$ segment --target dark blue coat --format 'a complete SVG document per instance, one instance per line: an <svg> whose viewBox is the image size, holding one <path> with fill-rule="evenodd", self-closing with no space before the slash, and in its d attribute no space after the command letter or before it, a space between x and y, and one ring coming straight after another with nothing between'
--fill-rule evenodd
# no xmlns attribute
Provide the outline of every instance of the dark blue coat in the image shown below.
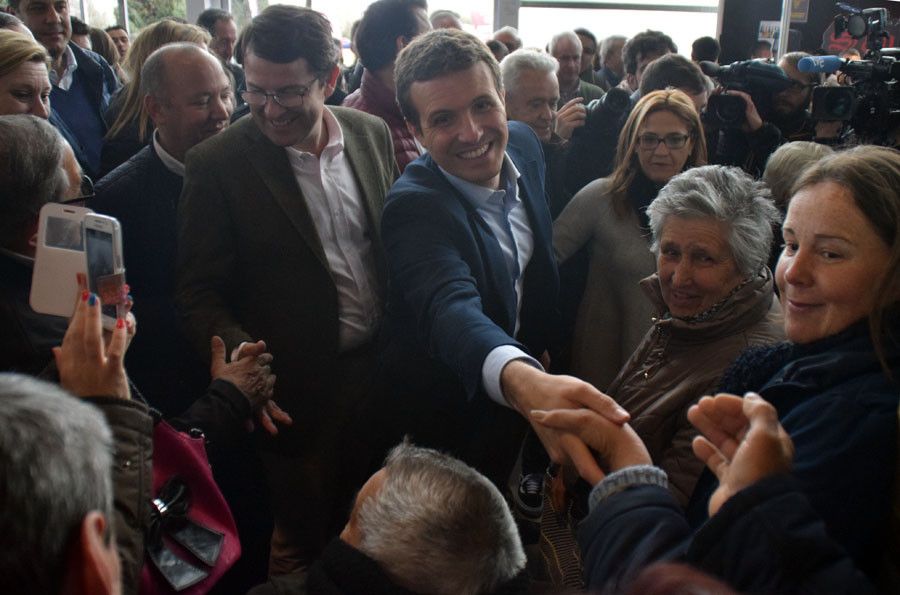
<svg viewBox="0 0 900 595"><path fill-rule="evenodd" d="M75 55L78 66L74 76L81 77L88 90L89 98L96 108L98 116L102 119L102 115L106 110L113 95L119 86L119 82L110 66L103 57L96 53L82 48L71 42L69 46ZM81 144L69 126L57 112L51 110L49 120L72 147L76 157L84 172L95 179L99 177L100 171L92 168ZM51 91L51 109L53 99Z"/></svg>
<svg viewBox="0 0 900 595"><path fill-rule="evenodd" d="M390 279L384 336L384 365L395 394L404 394L412 401L394 406L414 408L426 401L438 409L416 414L407 429L422 443L445 447L479 467L475 453L493 441L503 430L490 426L516 424L511 418L499 423L494 416L508 417L511 412L491 402L482 389L482 365L489 352L500 345L515 345L537 358L548 347L548 338L557 320L558 276L551 241L551 221L544 192L544 163L540 142L528 126L510 121L507 153L520 173L519 194L527 212L534 240L534 252L525 271L519 333L514 337L516 317L515 288L503 258L499 242L473 205L454 188L428 153L410 164L388 194L382 220L382 235L388 257ZM447 441L434 440L441 433Z"/></svg>
<svg viewBox="0 0 900 595"><path fill-rule="evenodd" d="M95 211L115 217L120 221L127 281L131 287L135 302L134 311L140 328L126 356L126 366L132 379L152 405L167 414L175 414L187 407L209 382L207 367L196 355L180 331L174 300L177 227L176 214L184 178L172 172L163 164L151 143L96 184L96 199L87 204Z"/></svg>
<svg viewBox="0 0 900 595"><path fill-rule="evenodd" d="M859 595L876 592L872 584L835 540L829 536L822 521L793 480L785 476L773 476L755 484L731 497L713 518L694 534L678 503L668 490L653 485L633 488L609 497L583 523L579 532L579 542L583 550L588 587L599 593L622 593L643 568L656 561L684 562L724 581L741 593L843 593Z"/></svg>

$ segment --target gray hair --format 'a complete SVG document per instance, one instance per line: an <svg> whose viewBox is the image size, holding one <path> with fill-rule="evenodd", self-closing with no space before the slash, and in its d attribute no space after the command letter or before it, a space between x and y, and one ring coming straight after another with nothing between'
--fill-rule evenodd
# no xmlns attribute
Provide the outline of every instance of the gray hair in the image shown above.
<svg viewBox="0 0 900 595"><path fill-rule="evenodd" d="M579 49L579 55L582 48L582 43L577 34L573 31L563 31L553 36L548 46L548 51L552 56L554 53L557 45L562 39L567 39L576 44Z"/></svg>
<svg viewBox="0 0 900 595"><path fill-rule="evenodd" d="M787 208L793 185L808 167L834 151L831 147L818 143L803 141L794 141L781 146L768 158L762 178L765 183L769 186L776 206L784 212Z"/></svg>
<svg viewBox="0 0 900 595"><path fill-rule="evenodd" d="M99 511L112 522L112 436L101 412L53 384L19 374L1 373L0 378L0 476L3 484L0 495L0 582L22 592L43 593L60 593L66 564L67 550L86 515L92 511Z"/></svg>
<svg viewBox="0 0 900 595"><path fill-rule="evenodd" d="M620 42L624 45L627 40L626 36L618 35L612 35L602 40L598 53L599 53L601 65L604 65L607 59L612 51L615 44Z"/></svg>
<svg viewBox="0 0 900 595"><path fill-rule="evenodd" d="M142 65L140 77L140 93L142 97L149 95L160 100L167 98L167 62L176 55L189 56L200 56L214 60L225 72L220 60L212 56L209 51L194 43L186 42L175 42L166 44L154 51Z"/></svg>
<svg viewBox="0 0 900 595"><path fill-rule="evenodd" d="M558 60L547 54L533 49L519 49L504 57L500 64L501 76L504 88L508 91L516 88L519 79L523 71L532 70L548 73L555 74L559 67Z"/></svg>
<svg viewBox="0 0 900 595"><path fill-rule="evenodd" d="M659 250L659 240L668 216L675 216L685 218L711 218L726 224L730 231L728 242L735 262L742 275L750 277L758 273L767 263L773 238L773 227L781 222L781 215L772 202L770 192L764 183L754 179L738 168L715 165L709 165L690 169L672 178L647 209L653 237L652 249L657 255Z"/></svg>
<svg viewBox="0 0 900 595"><path fill-rule="evenodd" d="M63 165L63 139L55 128L44 119L31 115L18 114L0 116L0 246L7 247L20 238L27 227L35 222L43 205L57 200L67 192L69 184Z"/></svg>
<svg viewBox="0 0 900 595"><path fill-rule="evenodd" d="M522 41L518 31L516 28L507 25L500 28L493 33L493 38L496 38L500 34L505 34L511 36L514 40L517 46L515 49L520 49L522 46Z"/></svg>
<svg viewBox="0 0 900 595"><path fill-rule="evenodd" d="M482 475L462 462L439 452L402 443L391 451L385 463L385 480L380 490L361 504L357 518L360 535L359 549L378 562L397 583L410 590L438 595L474 595L495 590L499 585L513 578L524 568L525 558L518 532L506 502L496 487Z"/></svg>

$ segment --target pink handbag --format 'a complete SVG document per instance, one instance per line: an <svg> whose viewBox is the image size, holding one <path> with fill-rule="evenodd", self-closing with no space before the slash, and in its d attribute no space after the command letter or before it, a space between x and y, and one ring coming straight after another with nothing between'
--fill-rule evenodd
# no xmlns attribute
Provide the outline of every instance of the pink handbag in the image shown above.
<svg viewBox="0 0 900 595"><path fill-rule="evenodd" d="M179 432L163 420L154 426L153 445L153 472L151 517L145 541L145 562L142 569L140 593L150 595L174 593L196 595L207 593L242 554L235 522L229 508L214 479L208 461L203 438Z"/></svg>

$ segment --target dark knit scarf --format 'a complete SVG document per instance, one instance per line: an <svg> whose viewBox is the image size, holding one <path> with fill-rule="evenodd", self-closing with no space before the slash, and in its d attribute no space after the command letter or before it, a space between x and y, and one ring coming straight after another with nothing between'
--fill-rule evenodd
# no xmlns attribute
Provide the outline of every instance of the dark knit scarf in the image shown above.
<svg viewBox="0 0 900 595"><path fill-rule="evenodd" d="M656 197L663 185L652 181L644 175L643 171L639 167L632 182L629 186L627 192L627 200L629 205L638 217L642 231L648 238L650 233L649 224L649 219L646 211L648 206Z"/></svg>
<svg viewBox="0 0 900 595"><path fill-rule="evenodd" d="M743 352L724 374L720 383L719 392L724 392L741 395L748 391L758 391L783 368L791 362L806 357L826 352L841 344L856 338L870 335L868 320L861 320L841 332L807 344L796 344L788 342L767 346L751 348ZM890 352L896 352L897 348L890 333L886 338L886 346ZM889 321L888 330L899 328L897 324Z"/></svg>
<svg viewBox="0 0 900 595"><path fill-rule="evenodd" d="M329 543L319 560L310 567L307 583L307 591L311 594L324 595L417 595L402 587L395 585L375 561L360 551L337 538ZM529 582L527 577L523 571L491 593L498 595L519 595L528 592ZM442 577L434 576L436 582L442 581Z"/></svg>

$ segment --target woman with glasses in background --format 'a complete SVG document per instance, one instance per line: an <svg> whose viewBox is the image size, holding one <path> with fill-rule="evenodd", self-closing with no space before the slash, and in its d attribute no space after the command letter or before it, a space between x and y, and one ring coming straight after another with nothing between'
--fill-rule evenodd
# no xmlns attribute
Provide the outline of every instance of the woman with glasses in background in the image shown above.
<svg viewBox="0 0 900 595"><path fill-rule="evenodd" d="M579 307L572 347L572 373L605 391L637 346L652 323L655 310L638 285L641 280L655 272L656 264L650 249L651 238L646 210L663 186L675 175L689 168L706 164L706 144L699 117L690 98L679 90L662 90L645 95L634 107L619 137L615 169L609 177L594 181L578 192L556 221L553 228L554 246L560 265L588 244L591 255L586 288Z"/></svg>

